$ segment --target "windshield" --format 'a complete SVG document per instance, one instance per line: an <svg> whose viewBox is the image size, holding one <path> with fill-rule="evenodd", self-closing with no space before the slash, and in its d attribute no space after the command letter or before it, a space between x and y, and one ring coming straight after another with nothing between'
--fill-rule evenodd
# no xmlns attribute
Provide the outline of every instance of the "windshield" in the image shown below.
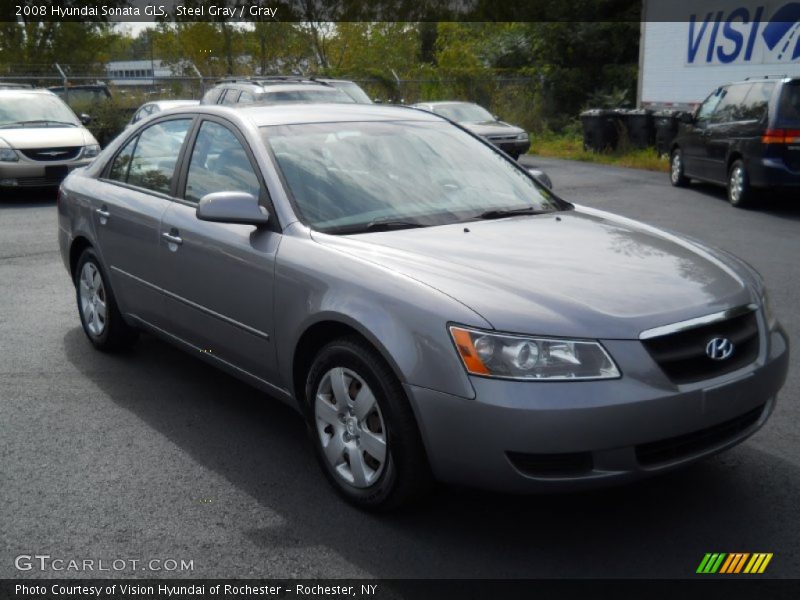
<svg viewBox="0 0 800 600"><path fill-rule="evenodd" d="M337 89L324 89L320 90L313 89L309 90L277 91L265 93L260 99L261 102L270 103L290 103L294 102L307 103L354 103L355 101L349 96L343 92Z"/></svg>
<svg viewBox="0 0 800 600"><path fill-rule="evenodd" d="M458 104L433 105L433 112L456 122L480 122L495 121L494 117L487 111L478 105L467 103L456 103Z"/></svg>
<svg viewBox="0 0 800 600"><path fill-rule="evenodd" d="M263 127L264 139L272 151L288 185L301 218L315 230L330 233L352 233L374 230L376 225L411 227L437 225L498 216L497 211L516 210L535 212L559 210L563 206L549 191L535 183L528 174L497 152L456 127L444 122L403 121L301 124Z"/></svg>
<svg viewBox="0 0 800 600"><path fill-rule="evenodd" d="M364 104L372 104L373 102L363 89L354 82L344 81L333 81L329 83L344 92L356 102Z"/></svg>
<svg viewBox="0 0 800 600"><path fill-rule="evenodd" d="M21 127L30 126L80 126L79 121L75 115L59 98L46 94L21 94L0 95L0 127L10 128L17 126Z"/></svg>

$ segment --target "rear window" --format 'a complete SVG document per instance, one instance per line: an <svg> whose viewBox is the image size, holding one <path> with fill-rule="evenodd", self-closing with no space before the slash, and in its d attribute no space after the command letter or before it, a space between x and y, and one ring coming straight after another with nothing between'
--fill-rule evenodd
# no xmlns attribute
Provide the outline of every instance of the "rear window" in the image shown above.
<svg viewBox="0 0 800 600"><path fill-rule="evenodd" d="M776 127L793 128L800 128L800 81L793 81L784 85L778 105L778 113L776 123Z"/></svg>

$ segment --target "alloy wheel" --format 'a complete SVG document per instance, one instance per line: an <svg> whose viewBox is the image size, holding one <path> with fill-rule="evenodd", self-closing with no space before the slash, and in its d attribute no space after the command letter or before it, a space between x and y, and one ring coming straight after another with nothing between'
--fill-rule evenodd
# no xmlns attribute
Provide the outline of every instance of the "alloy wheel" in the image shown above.
<svg viewBox="0 0 800 600"><path fill-rule="evenodd" d="M93 336L98 337L102 335L106 327L107 308L106 304L107 300L105 288L102 277L96 265L91 262L86 262L81 271L79 281L80 306L84 319L84 323L87 329Z"/></svg>
<svg viewBox="0 0 800 600"><path fill-rule="evenodd" d="M386 426L375 396L366 381L351 369L339 367L328 370L321 379L315 394L314 413L317 431L324 455L335 474L345 482L356 488L367 488L377 482L383 472L388 456Z"/></svg>

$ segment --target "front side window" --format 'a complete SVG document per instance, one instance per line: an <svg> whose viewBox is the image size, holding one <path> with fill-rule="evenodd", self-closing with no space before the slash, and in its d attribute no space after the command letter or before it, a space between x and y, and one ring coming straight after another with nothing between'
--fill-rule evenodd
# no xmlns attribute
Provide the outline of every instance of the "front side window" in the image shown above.
<svg viewBox="0 0 800 600"><path fill-rule="evenodd" d="M429 226L489 217L489 213L509 211L547 212L566 208L545 189L535 183L528 175L497 152L451 124L444 122L401 121L397 122L358 122L287 125L263 127L264 138L274 155L291 193L300 216L315 230L331 233L349 233L369 230L377 226Z"/></svg>
<svg viewBox="0 0 800 600"><path fill-rule="evenodd" d="M178 157L185 137L191 124L192 119L176 119L157 123L148 127L141 132L130 162L126 179L118 179L132 185L167 194L170 192L171 183Z"/></svg>
<svg viewBox="0 0 800 600"><path fill-rule="evenodd" d="M705 100L698 110L696 117L698 121L708 121L714 112L721 100L725 92L725 88L719 88Z"/></svg>
<svg viewBox="0 0 800 600"><path fill-rule="evenodd" d="M187 177L185 199L196 203L206 194L223 191L234 191L247 192L258 198L260 191L259 181L244 148L235 135L227 128L215 122L205 121L201 127L192 154Z"/></svg>

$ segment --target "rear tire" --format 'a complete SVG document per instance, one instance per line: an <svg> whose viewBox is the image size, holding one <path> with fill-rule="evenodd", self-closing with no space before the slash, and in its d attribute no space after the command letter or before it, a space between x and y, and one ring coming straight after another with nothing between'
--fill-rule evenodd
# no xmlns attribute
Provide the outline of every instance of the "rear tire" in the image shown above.
<svg viewBox="0 0 800 600"><path fill-rule="evenodd" d="M398 508L420 498L429 490L432 478L415 417L402 386L381 356L358 336L348 336L329 343L317 355L308 374L305 391L307 424L319 462L330 483L351 504L366 510L385 511Z"/></svg>
<svg viewBox="0 0 800 600"><path fill-rule="evenodd" d="M689 179L685 176L683 156L680 148L675 148L670 155L670 182L675 187L686 187L689 183Z"/></svg>
<svg viewBox="0 0 800 600"><path fill-rule="evenodd" d="M743 161L737 159L731 166L728 174L727 193L728 199L731 205L738 208L747 208L753 205L755 193L750 184L749 176Z"/></svg>
<svg viewBox="0 0 800 600"><path fill-rule="evenodd" d="M108 279L93 249L88 247L81 255L77 263L75 274L76 299L82 326L85 334L94 347L102 351L115 351L128 347L137 340L138 332L126 323L118 309L115 298Z"/></svg>

